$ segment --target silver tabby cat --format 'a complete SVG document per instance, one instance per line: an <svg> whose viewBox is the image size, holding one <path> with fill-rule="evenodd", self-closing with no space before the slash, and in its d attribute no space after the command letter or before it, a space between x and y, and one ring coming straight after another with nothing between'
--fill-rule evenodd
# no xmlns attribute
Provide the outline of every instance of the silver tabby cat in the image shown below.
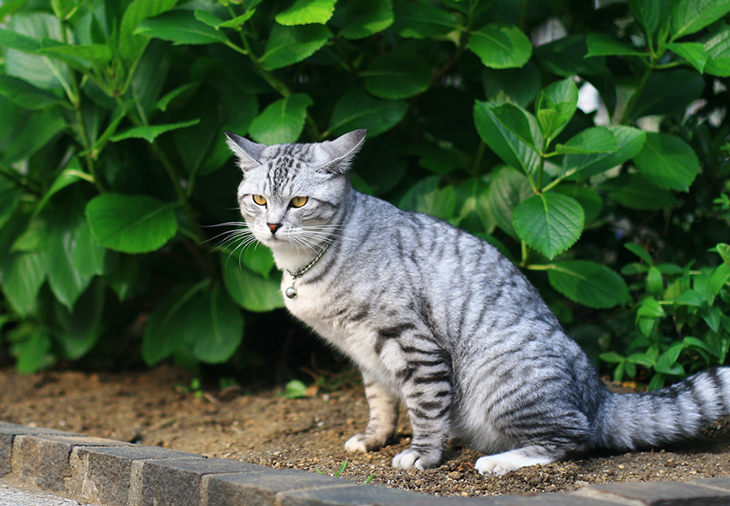
<svg viewBox="0 0 730 506"><path fill-rule="evenodd" d="M434 217L400 210L386 202L353 190L348 175L349 164L365 140L365 130L357 130L329 142L264 146L230 133L226 136L244 174L237 195L246 225L255 238L272 250L278 268L283 271L282 288L288 310L360 366L371 415L364 434L353 435L345 444L346 450L367 452L380 449L394 436L400 402L406 407L413 430L411 446L394 457L393 467L427 469L441 464L449 437L456 437L486 454L475 463L480 473L501 475L524 466L550 463L597 447L623 451L670 442L696 434L700 427L728 413L730 404L730 368L718 368L699 373L666 389L644 394L612 394L606 389L582 349L564 333L558 321L520 271L490 245Z"/></svg>

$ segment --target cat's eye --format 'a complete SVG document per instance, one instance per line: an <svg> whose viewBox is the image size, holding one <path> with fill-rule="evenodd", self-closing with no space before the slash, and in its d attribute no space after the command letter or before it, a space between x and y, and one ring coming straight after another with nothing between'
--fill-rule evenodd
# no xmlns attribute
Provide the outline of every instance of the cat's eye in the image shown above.
<svg viewBox="0 0 730 506"><path fill-rule="evenodd" d="M259 195L253 195L253 201L257 204L261 206L262 206L266 205L267 201L266 200L263 196Z"/></svg>
<svg viewBox="0 0 730 506"><path fill-rule="evenodd" d="M307 203L308 199L308 197L303 197L300 196L292 198L291 202L290 202L292 207L299 208L303 206Z"/></svg>

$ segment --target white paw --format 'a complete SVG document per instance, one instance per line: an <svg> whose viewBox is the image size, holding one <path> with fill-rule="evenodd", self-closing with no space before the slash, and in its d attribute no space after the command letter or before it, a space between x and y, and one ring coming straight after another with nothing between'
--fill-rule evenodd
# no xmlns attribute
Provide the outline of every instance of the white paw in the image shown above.
<svg viewBox="0 0 730 506"><path fill-rule="evenodd" d="M493 475L500 476L523 467L537 465L537 464L544 465L555 461L553 459L542 457L529 457L524 455L521 450L514 450L498 454L479 458L475 464L475 469L484 475Z"/></svg>
<svg viewBox="0 0 730 506"><path fill-rule="evenodd" d="M356 452L368 452L367 447L365 442L366 436L362 434L356 434L347 440L344 446L347 451Z"/></svg>
<svg viewBox="0 0 730 506"><path fill-rule="evenodd" d="M408 470L415 466L418 470L424 470L424 466L420 465L419 459L421 458L421 454L417 451L409 449L399 453L394 457L392 462L392 466L397 469Z"/></svg>

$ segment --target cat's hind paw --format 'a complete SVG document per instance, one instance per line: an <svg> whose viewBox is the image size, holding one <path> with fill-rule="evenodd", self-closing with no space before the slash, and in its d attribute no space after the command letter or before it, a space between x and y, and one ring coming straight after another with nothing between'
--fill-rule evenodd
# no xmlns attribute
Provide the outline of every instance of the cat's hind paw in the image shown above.
<svg viewBox="0 0 730 506"><path fill-rule="evenodd" d="M382 442L371 437L370 438L362 434L356 434L346 441L345 446L345 450L353 452L366 452L378 450L384 446Z"/></svg>
<svg viewBox="0 0 730 506"><path fill-rule="evenodd" d="M414 467L420 470L426 470L438 466L441 462L441 455L424 454L412 449L408 449L397 454L393 459L392 466L397 469L407 470Z"/></svg>
<svg viewBox="0 0 730 506"><path fill-rule="evenodd" d="M485 456L478 459L475 464L475 468L481 475L489 475L502 476L520 468L539 464L544 465L552 462L556 459L541 457L530 457L526 456L519 450L514 450L495 455Z"/></svg>

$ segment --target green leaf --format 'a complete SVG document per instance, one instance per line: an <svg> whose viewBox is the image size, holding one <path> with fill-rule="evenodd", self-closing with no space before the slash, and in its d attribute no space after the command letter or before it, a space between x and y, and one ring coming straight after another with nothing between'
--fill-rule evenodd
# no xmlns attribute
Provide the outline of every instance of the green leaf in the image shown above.
<svg viewBox="0 0 730 506"><path fill-rule="evenodd" d="M18 355L16 366L19 373L26 374L33 374L47 367L55 361L51 354L51 347L52 343L47 330L39 327L35 327L29 332L30 337L13 349Z"/></svg>
<svg viewBox="0 0 730 506"><path fill-rule="evenodd" d="M337 0L296 0L293 5L286 10L276 15L276 21L281 24L289 26L296 25L302 25L315 23L324 24L331 18L334 12L335 4Z"/></svg>
<svg viewBox="0 0 730 506"><path fill-rule="evenodd" d="M82 224L77 228L75 236L75 243L72 256L72 263L77 273L82 276L92 276L104 274L105 269L106 249L97 243L94 238L87 220L83 220Z"/></svg>
<svg viewBox="0 0 730 506"><path fill-rule="evenodd" d="M515 208L522 202L534 195L527 177L516 169L504 165L493 170L492 179L488 196L488 208L498 227L517 240L517 235L513 227L513 216Z"/></svg>
<svg viewBox="0 0 730 506"><path fill-rule="evenodd" d="M606 127L601 126L588 128L581 131L564 144L557 144L555 150L558 154L589 154L608 153L615 152L618 148L616 137L611 129Z"/></svg>
<svg viewBox="0 0 730 506"><path fill-rule="evenodd" d="M141 55L149 41L149 36L141 35L134 33L138 26L143 20L156 16L172 9L176 4L178 0L134 0L127 8L122 18L119 35L119 51L121 55L126 61L131 62L135 60Z"/></svg>
<svg viewBox="0 0 730 506"><path fill-rule="evenodd" d="M659 29L664 27L671 13L672 1L640 0L629 0L628 3L634 15L649 36L653 37Z"/></svg>
<svg viewBox="0 0 730 506"><path fill-rule="evenodd" d="M631 115L631 120L648 115L671 114L685 110L687 105L701 96L704 84L703 77L694 70L686 69L674 69L652 74L647 83Z"/></svg>
<svg viewBox="0 0 730 506"><path fill-rule="evenodd" d="M507 102L496 107L491 110L495 117L504 128L520 140L531 148L539 152L543 146L536 146L532 134L530 113L517 106Z"/></svg>
<svg viewBox="0 0 730 506"><path fill-rule="evenodd" d="M5 96L16 104L26 109L36 110L43 109L58 104L65 104L64 100L56 95L36 87L24 80L9 76L4 75L0 75L0 94Z"/></svg>
<svg viewBox="0 0 730 506"><path fill-rule="evenodd" d="M7 165L29 158L41 149L48 146L53 138L68 127L64 118L56 108L33 112L20 123L16 123L12 131L7 137L8 146L4 153L0 152L0 161Z"/></svg>
<svg viewBox="0 0 730 506"><path fill-rule="evenodd" d="M719 243L716 247L718 253L721 257L726 265L730 266L730 245L723 243Z"/></svg>
<svg viewBox="0 0 730 506"><path fill-rule="evenodd" d="M148 320L142 343L142 357L148 366L154 365L167 357L184 342L184 337L190 324L188 316L191 314L194 303L194 297L209 283L209 279L192 286L188 285L175 287L168 291Z"/></svg>
<svg viewBox="0 0 730 506"><path fill-rule="evenodd" d="M646 263L646 265L651 266L654 264L648 252L642 247L639 244L628 242L624 244L625 248L630 251L636 255Z"/></svg>
<svg viewBox="0 0 730 506"><path fill-rule="evenodd" d="M57 193L63 189L77 182L82 180L90 182L91 176L82 171L81 165L78 158L74 155L68 163L66 167L57 177L43 196L34 209L33 216L37 216L44 208L50 199Z"/></svg>
<svg viewBox="0 0 730 506"><path fill-rule="evenodd" d="M273 27L266 44L264 54L260 60L263 66L269 70L279 69L304 60L320 49L331 37L330 31L323 25L318 24L299 26L283 26L278 24Z"/></svg>
<svg viewBox="0 0 730 506"><path fill-rule="evenodd" d="M526 35L515 26L502 23L495 23L484 26L472 33L467 47L479 57L484 65L491 68L500 69L522 67L530 59L532 52L532 45Z"/></svg>
<svg viewBox="0 0 730 506"><path fill-rule="evenodd" d="M671 42L675 40L690 34L695 33L726 15L730 12L730 0L678 0L674 5L671 24L672 32Z"/></svg>
<svg viewBox="0 0 730 506"><path fill-rule="evenodd" d="M634 364L639 365L646 367L652 367L656 363L655 359L651 356L645 353L635 353L626 358L627 362Z"/></svg>
<svg viewBox="0 0 730 506"><path fill-rule="evenodd" d="M40 40L11 30L0 28L0 45L5 49L11 49L29 53L33 53L41 48Z"/></svg>
<svg viewBox="0 0 730 506"><path fill-rule="evenodd" d="M139 195L125 195L114 193L108 193L97 196L89 202L86 208L86 214L94 236L98 243L110 249L127 253L142 253L157 250L177 233L177 222L174 209L177 205L163 203L151 197Z"/></svg>
<svg viewBox="0 0 730 506"><path fill-rule="evenodd" d="M356 129L363 128L367 129L368 138L374 137L389 130L402 121L408 107L406 101L387 101L375 99L362 88L357 88L344 94L336 103L330 119L328 134L338 136Z"/></svg>
<svg viewBox="0 0 730 506"><path fill-rule="evenodd" d="M243 336L243 326L244 322L239 309L224 290L217 286L204 292L201 297L197 297L187 308L188 312L186 316L187 325L184 330L184 339L191 344L195 358L206 363L222 363L229 359L241 343Z"/></svg>
<svg viewBox="0 0 730 506"><path fill-rule="evenodd" d="M615 178L610 179L600 184L597 189L608 193L608 195L622 205L631 209L646 210L654 210L670 207L675 201L670 191L657 187L640 174L623 174Z"/></svg>
<svg viewBox="0 0 730 506"><path fill-rule="evenodd" d="M195 119L193 120L171 124L153 125L133 127L111 137L111 142L117 142L131 138L139 138L147 140L150 144L154 142L155 138L167 132L196 125L200 122L200 119Z"/></svg>
<svg viewBox="0 0 730 506"><path fill-rule="evenodd" d="M599 357L601 361L609 363L617 363L615 364L621 363L627 360L625 357L614 352L604 352L606 353L601 353Z"/></svg>
<svg viewBox="0 0 730 506"><path fill-rule="evenodd" d="M690 186L697 175L699 168L699 160L691 147L679 137L669 134L649 132L646 136L646 141L642 149L634 158L635 165L638 170L660 188L688 192Z"/></svg>
<svg viewBox="0 0 730 506"><path fill-rule="evenodd" d="M683 344L684 348L688 348L692 347L697 348L706 352L714 356L718 356L717 351L712 348L702 341L694 337L688 336L683 339ZM718 326L719 324L719 318L718 320ZM717 309L716 307L712 309Z"/></svg>
<svg viewBox="0 0 730 506"><path fill-rule="evenodd" d="M351 0L347 4L340 33L342 37L353 40L362 39L383 31L392 25L394 20L393 9L391 0Z"/></svg>
<svg viewBox="0 0 730 506"><path fill-rule="evenodd" d="M660 270L656 266L651 266L649 269L646 280L646 285L648 293L649 293L656 297L660 297L664 289L664 282L662 274Z"/></svg>
<svg viewBox="0 0 730 506"><path fill-rule="evenodd" d="M255 9L251 9L243 14L231 19L224 22L219 25L218 28L224 27L225 28L230 28L237 29L240 27L254 15L256 11Z"/></svg>
<svg viewBox="0 0 730 506"><path fill-rule="evenodd" d="M394 6L394 14L395 20L393 24L392 29L402 37L407 38L436 38L441 37L459 28L459 24L453 14L437 7L426 4L398 2Z"/></svg>
<svg viewBox="0 0 730 506"><path fill-rule="evenodd" d="M618 166L637 155L641 150L646 138L646 132L633 127L614 125L601 127L607 129L614 135L616 142L616 150L611 152L587 154L568 154L563 158L562 167L562 174L566 175L572 179L584 179L598 174L614 167Z"/></svg>
<svg viewBox="0 0 730 506"><path fill-rule="evenodd" d="M586 306L598 309L606 309L626 303L629 299L629 291L622 277L610 269L602 265L587 261L576 260L551 265L548 271L548 279L553 288L573 301Z"/></svg>
<svg viewBox="0 0 730 506"><path fill-rule="evenodd" d="M56 298L59 302L71 310L79 296L86 290L92 280L92 276L79 273L75 266L73 260L78 230L83 226L84 221L83 214L79 213L78 215L54 216L49 225L49 232L47 257L48 265L48 279L50 287Z"/></svg>
<svg viewBox="0 0 730 506"><path fill-rule="evenodd" d="M298 93L287 98L278 100L270 105L257 117L252 122L249 131L250 135L256 142L269 145L296 142L302 132L306 116L306 110L313 102L309 95Z"/></svg>
<svg viewBox="0 0 730 506"><path fill-rule="evenodd" d="M585 214L585 223L589 224L599 216L603 207L603 201L593 188L570 185L560 185L552 190L571 197L580 202Z"/></svg>
<svg viewBox="0 0 730 506"><path fill-rule="evenodd" d="M503 105L498 103L476 101L474 107L474 119L477 130L482 140L507 164L520 169L526 174L531 174L535 172L540 162L540 155L507 129L498 119L494 113L494 109ZM534 117L528 116L532 136L536 145L543 146L542 135Z"/></svg>
<svg viewBox="0 0 730 506"><path fill-rule="evenodd" d="M43 55L72 58L77 58L90 61L95 64L103 65L109 62L113 57L111 49L108 46L99 44L93 44L91 45L54 45L50 47L44 47L36 51L36 54Z"/></svg>
<svg viewBox="0 0 730 506"><path fill-rule="evenodd" d="M431 67L418 55L400 48L391 53L387 53L375 58L366 71L361 73L364 78L365 88L372 94L380 98L395 100L408 98L428 90L433 76Z"/></svg>
<svg viewBox="0 0 730 506"><path fill-rule="evenodd" d="M51 5L53 9L54 13L59 19L63 20L67 20L72 17L79 7L80 7L81 3L79 0L51 0Z"/></svg>
<svg viewBox="0 0 730 506"><path fill-rule="evenodd" d="M556 193L545 193L547 194L535 195L518 205L514 212L513 226L519 237L529 245L551 259L574 244L580 236L584 225L584 214L583 209L577 201L567 196Z"/></svg>
<svg viewBox="0 0 730 506"><path fill-rule="evenodd" d="M704 305L707 301L705 297L701 294L695 290L689 289L681 294L681 295L672 301L676 304L683 305L687 305L699 307Z"/></svg>
<svg viewBox="0 0 730 506"><path fill-rule="evenodd" d="M726 77L730 76L730 25L726 27L705 41L705 49L708 59L705 65L704 73L714 75L720 77Z"/></svg>
<svg viewBox="0 0 730 506"><path fill-rule="evenodd" d="M265 247L259 247L258 243L251 246L240 249L237 254L235 249L224 254L227 262L237 262L239 267L244 266L253 272L262 276L268 279L271 271L275 264L271 250Z"/></svg>
<svg viewBox="0 0 730 506"><path fill-rule="evenodd" d="M534 63L530 62L520 68L499 70L484 68L482 80L484 86L485 94L489 101L500 103L509 102L524 108L536 97L541 85L541 78L539 69Z"/></svg>
<svg viewBox="0 0 730 506"><path fill-rule="evenodd" d="M695 68L699 73L703 73L704 68L708 58L707 53L703 44L686 42L687 43L670 43L666 45L667 48L685 60Z"/></svg>
<svg viewBox="0 0 730 506"><path fill-rule="evenodd" d="M708 286L710 293L714 296L718 295L720 291L726 283L730 277L730 266L722 262L715 270L710 277L708 282Z"/></svg>
<svg viewBox="0 0 730 506"><path fill-rule="evenodd" d="M283 298L280 292L280 283L277 275L272 279L267 279L250 271L246 267L240 268L236 263L223 261L223 275L225 285L232 299L240 306L250 311L259 312L269 311L284 306Z"/></svg>
<svg viewBox="0 0 730 506"><path fill-rule="evenodd" d="M106 289L105 285L101 280L97 280L79 297L71 311L59 303L54 304L54 315L58 324L55 330L56 336L63 350L63 359L76 360L87 354L97 342L101 334L102 328L102 321Z"/></svg>
<svg viewBox="0 0 730 506"><path fill-rule="evenodd" d="M563 80L553 83L539 92L535 104L536 116L544 137L555 138L566 126L576 111L578 100L578 89L570 77Z"/></svg>
<svg viewBox="0 0 730 506"><path fill-rule="evenodd" d="M591 33L586 36L587 52L586 57L609 56L636 56L647 57L648 53L640 51L632 47L624 45L623 43L603 34L597 33Z"/></svg>
<svg viewBox="0 0 730 506"><path fill-rule="evenodd" d="M27 317L34 313L36 309L38 293L46 278L48 271L48 264L45 252L27 252L29 253L10 254L5 257L2 267L2 277L1 281L4 295L12 308L20 317Z"/></svg>
<svg viewBox="0 0 730 506"><path fill-rule="evenodd" d="M535 55L539 63L551 73L564 77L571 77L576 75L587 76L609 74L604 57L598 57L586 58L587 50L586 36L572 35L535 48Z"/></svg>
<svg viewBox="0 0 730 506"><path fill-rule="evenodd" d="M221 24L223 24L224 20L208 12L201 9L196 9L194 12L195 19L205 24L218 30Z"/></svg>
<svg viewBox="0 0 730 506"><path fill-rule="evenodd" d="M145 36L170 41L177 45L199 45L216 43L220 42L225 43L229 42L226 36L221 32L196 19L194 13L186 10L172 10L144 20L140 22L133 34Z"/></svg>

